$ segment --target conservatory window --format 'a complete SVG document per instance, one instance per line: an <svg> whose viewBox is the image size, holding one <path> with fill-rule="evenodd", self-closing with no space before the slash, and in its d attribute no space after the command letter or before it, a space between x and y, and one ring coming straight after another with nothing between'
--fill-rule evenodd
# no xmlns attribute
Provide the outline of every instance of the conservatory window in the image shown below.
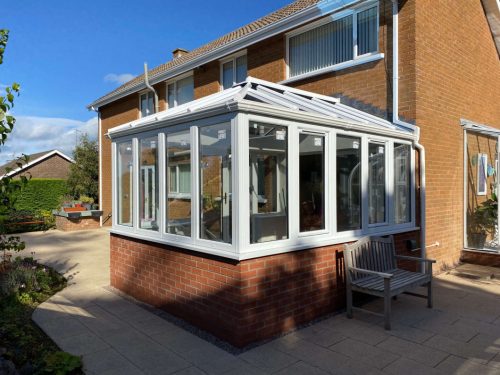
<svg viewBox="0 0 500 375"><path fill-rule="evenodd" d="M140 176L139 187L139 196L140 228L149 230L158 231L158 189L159 184L158 165L158 149L157 147L158 137L152 137L139 140L139 172Z"/></svg>
<svg viewBox="0 0 500 375"><path fill-rule="evenodd" d="M338 134L336 152L337 150L336 163L337 167L336 171L337 177L337 228L338 232L361 229L361 177L361 138L339 135Z"/></svg>
<svg viewBox="0 0 500 375"><path fill-rule="evenodd" d="M411 146L406 144L400 144L394 143L394 209L395 223L398 224L406 223L411 221Z"/></svg>
<svg viewBox="0 0 500 375"><path fill-rule="evenodd" d="M169 134L166 136L166 163L168 172L166 177L168 189L167 198L167 216L166 229L167 233L191 237L191 148L190 133L188 129L187 131Z"/></svg>
<svg viewBox="0 0 500 375"><path fill-rule="evenodd" d="M232 199L231 126L230 122L199 128L200 177L201 209L200 238L210 240L228 243L232 243Z"/></svg>
<svg viewBox="0 0 500 375"><path fill-rule="evenodd" d="M386 193L385 178L386 174L385 161L385 148L386 150L385 144L377 143L369 143L368 151L369 153L369 163L368 167L369 171L368 184L368 200L369 224L380 224L386 222Z"/></svg>
<svg viewBox="0 0 500 375"><path fill-rule="evenodd" d="M300 232L307 232L325 229L325 193L324 189L325 165L325 139L324 135L311 134L301 133L299 139L300 143L299 148L299 173L300 207Z"/></svg>
<svg viewBox="0 0 500 375"><path fill-rule="evenodd" d="M133 150L132 141L118 143L117 181L118 193L117 201L118 209L118 224L132 227L133 187Z"/></svg>
<svg viewBox="0 0 500 375"><path fill-rule="evenodd" d="M287 146L287 127L252 122L249 126L249 170L250 192L250 231L251 243L256 243L288 239L288 198L287 179L288 175Z"/></svg>

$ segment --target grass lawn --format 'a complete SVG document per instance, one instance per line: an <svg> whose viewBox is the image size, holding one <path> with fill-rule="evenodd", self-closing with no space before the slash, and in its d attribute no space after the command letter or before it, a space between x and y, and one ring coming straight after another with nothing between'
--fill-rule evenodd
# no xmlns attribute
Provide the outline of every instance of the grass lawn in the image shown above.
<svg viewBox="0 0 500 375"><path fill-rule="evenodd" d="M23 373L44 374L82 374L82 366L80 358L61 351L57 346L31 319L31 315L38 305L66 286L66 279L50 268L41 265L31 258L22 259L18 258L12 261L6 260L0 263L0 373L7 370L2 370L1 365L6 365L6 361L11 361L16 367L18 371L23 369Z"/></svg>

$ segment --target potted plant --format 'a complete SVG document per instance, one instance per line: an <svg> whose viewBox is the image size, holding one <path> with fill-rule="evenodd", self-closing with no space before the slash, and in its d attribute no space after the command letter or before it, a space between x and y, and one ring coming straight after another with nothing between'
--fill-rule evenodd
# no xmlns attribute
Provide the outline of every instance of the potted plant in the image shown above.
<svg viewBox="0 0 500 375"><path fill-rule="evenodd" d="M91 210L92 208L92 204L94 203L94 199L91 197L85 195L81 195L79 198L79 202L80 200L82 205L87 210Z"/></svg>
<svg viewBox="0 0 500 375"><path fill-rule="evenodd" d="M498 203L496 195L494 193L493 196L480 204L471 215L469 223L469 239L468 237L469 246L478 249L483 249L485 245L488 235L494 235L496 230L498 214Z"/></svg>

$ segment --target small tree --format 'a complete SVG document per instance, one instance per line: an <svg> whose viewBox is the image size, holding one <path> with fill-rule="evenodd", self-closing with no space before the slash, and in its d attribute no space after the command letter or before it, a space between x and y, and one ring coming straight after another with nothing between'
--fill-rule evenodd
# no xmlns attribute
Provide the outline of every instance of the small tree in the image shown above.
<svg viewBox="0 0 500 375"><path fill-rule="evenodd" d="M97 201L98 197L99 160L98 147L97 141L90 140L87 134L84 134L73 152L73 156L75 163L70 166L70 173L68 179L68 187L71 195L75 198L77 198L82 195L85 195L90 197Z"/></svg>
<svg viewBox="0 0 500 375"><path fill-rule="evenodd" d="M5 260L7 256L7 251L21 251L25 246L19 237L5 235L7 232L6 221L10 213L14 210L13 201L14 192L20 189L28 183L29 176L20 175L20 183L14 182L11 177L7 176L0 179L0 251L3 252L3 259ZM4 145L15 124L15 118L8 112L13 108L15 95L19 95L20 87L19 83L13 83L12 85L5 88L5 94L0 96L0 145ZM4 29L0 29L0 66L3 62L3 58L6 46L8 41L9 31ZM18 168L28 161L28 157L25 155L15 161Z"/></svg>

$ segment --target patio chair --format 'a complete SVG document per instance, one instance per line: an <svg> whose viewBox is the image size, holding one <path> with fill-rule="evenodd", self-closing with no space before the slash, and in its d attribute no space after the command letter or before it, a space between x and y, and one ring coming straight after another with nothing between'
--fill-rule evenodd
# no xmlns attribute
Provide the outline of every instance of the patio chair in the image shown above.
<svg viewBox="0 0 500 375"><path fill-rule="evenodd" d="M353 318L352 292L355 291L384 298L384 308L385 330L391 330L391 299L403 293L427 299L427 307L431 309L433 304L432 295L432 265L435 260L406 256L396 255L393 237L389 235L387 238L379 237L365 237L350 245L345 245L344 258L346 282L347 318ZM413 272L397 268L397 260L413 261L425 264L424 272ZM409 291L419 286L427 286L427 295L418 294Z"/></svg>

